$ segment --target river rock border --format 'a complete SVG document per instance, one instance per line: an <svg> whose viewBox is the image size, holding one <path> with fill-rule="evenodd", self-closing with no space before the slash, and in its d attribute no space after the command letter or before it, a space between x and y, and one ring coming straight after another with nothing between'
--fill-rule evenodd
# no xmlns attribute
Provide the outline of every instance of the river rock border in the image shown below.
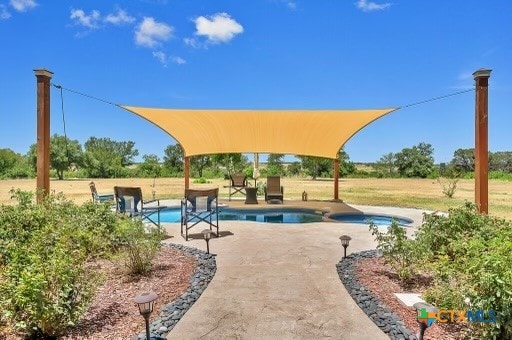
<svg viewBox="0 0 512 340"><path fill-rule="evenodd" d="M357 277L357 262L363 259L372 258L378 256L378 250L369 250L351 254L343 259L336 265L338 274L345 287L353 299L358 305L378 327L392 339L409 340L415 340L417 339L413 332L407 328L401 318L392 311L360 283Z"/></svg>
<svg viewBox="0 0 512 340"><path fill-rule="evenodd" d="M177 249L195 256L198 262L198 266L196 272L191 278L189 287L186 292L181 295L178 299L164 306L161 311L158 317L154 319L150 326L150 336L152 340L165 340L168 334L188 310L195 302L206 288L215 275L216 269L216 262L214 256L198 249L177 244L169 244L169 248ZM145 331L134 338L139 340L146 339Z"/></svg>

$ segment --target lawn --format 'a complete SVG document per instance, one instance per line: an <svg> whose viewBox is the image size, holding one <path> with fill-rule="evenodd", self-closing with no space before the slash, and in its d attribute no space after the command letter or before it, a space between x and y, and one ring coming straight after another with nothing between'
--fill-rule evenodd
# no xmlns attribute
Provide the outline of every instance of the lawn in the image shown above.
<svg viewBox="0 0 512 340"><path fill-rule="evenodd" d="M382 179L370 178L368 179L341 179L339 187L339 197L349 204L377 205L422 208L445 211L451 207L460 206L465 200L474 201L474 180L459 180L453 199L445 197L437 180L427 179ZM144 198L150 199L154 190L157 198L181 198L183 193L184 183L183 178L157 178L154 182L153 178L132 178L128 179L94 179L99 193L113 193L113 185L126 186L138 186L142 187ZM333 199L333 183L331 179L320 179L316 180L293 178L282 178L285 194L285 199L301 199L302 192L306 191L310 200ZM497 180L489 180L489 210L491 215L512 219L512 182ZM83 202L91 198L88 184L90 180L80 179L57 181L51 180L51 190L62 192L69 198L78 203ZM27 180L0 180L0 203L11 203L9 190L13 188L19 188L23 190L35 190L36 184L35 178ZM198 184L191 179L190 186L194 188L201 188L220 187L220 197L228 197L227 180L219 179L212 179L210 183ZM264 178L260 181L265 182Z"/></svg>

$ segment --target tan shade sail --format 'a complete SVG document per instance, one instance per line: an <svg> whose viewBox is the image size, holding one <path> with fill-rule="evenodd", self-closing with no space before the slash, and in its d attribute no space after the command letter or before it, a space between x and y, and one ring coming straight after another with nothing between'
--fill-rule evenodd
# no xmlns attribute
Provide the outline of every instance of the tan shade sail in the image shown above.
<svg viewBox="0 0 512 340"><path fill-rule="evenodd" d="M369 110L211 110L189 109L169 109L120 106L125 109L136 114L161 128L175 139L183 148L186 156L222 153L271 153L305 155L335 159L339 149L358 131L375 120L397 109L394 108Z"/></svg>

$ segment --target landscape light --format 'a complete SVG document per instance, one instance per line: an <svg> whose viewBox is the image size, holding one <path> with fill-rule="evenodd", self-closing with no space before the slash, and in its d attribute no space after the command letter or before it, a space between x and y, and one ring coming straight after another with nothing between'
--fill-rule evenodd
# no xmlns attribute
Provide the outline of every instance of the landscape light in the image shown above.
<svg viewBox="0 0 512 340"><path fill-rule="evenodd" d="M344 257L342 258L346 258L346 250L349 245L351 238L351 237L347 235L343 235L339 237L341 241L341 243L344 249Z"/></svg>
<svg viewBox="0 0 512 340"><path fill-rule="evenodd" d="M204 229L202 232L204 238L206 242L207 248L207 254L210 254L209 249L209 242L211 238L211 236L214 232L213 231L208 229Z"/></svg>
<svg viewBox="0 0 512 340"><path fill-rule="evenodd" d="M145 292L135 297L135 302L139 309L140 314L144 317L145 321L146 331L146 339L150 340L149 319L150 315L153 311L155 301L158 297L156 293L152 292Z"/></svg>

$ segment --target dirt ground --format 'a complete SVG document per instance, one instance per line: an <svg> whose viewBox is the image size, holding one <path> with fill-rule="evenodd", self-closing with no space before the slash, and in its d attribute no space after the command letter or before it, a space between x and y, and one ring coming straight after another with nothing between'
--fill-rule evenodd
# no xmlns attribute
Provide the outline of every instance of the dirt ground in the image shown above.
<svg viewBox="0 0 512 340"><path fill-rule="evenodd" d="M465 200L474 201L474 180L459 180L453 199L446 197L442 191L442 186L437 180L427 179L371 179L341 179L339 185L339 198L350 204L382 205L421 208L445 211L449 208L461 205ZM154 193L156 198L182 198L184 187L184 178L178 178L131 178L129 179L94 179L99 193L113 193L113 186L138 186L142 188L144 199L151 199ZM307 191L309 200L322 199L333 199L333 179L320 179L316 180L293 178L282 178L282 184L284 188L285 198L300 200L303 191ZM508 181L490 180L489 185L489 206L490 214L506 218L512 219L512 182ZM91 199L89 185L90 179L71 179L67 180L51 180L50 186L52 191L62 192L69 198L78 203ZM11 188L34 191L36 187L35 178L26 180L0 180L0 204L8 204L12 203L9 192ZM218 187L222 198L227 198L229 181L221 179L213 179L208 183L202 184L194 183L192 178L189 185L193 188L205 188ZM260 182L265 183L265 179L261 178ZM253 186L255 181L249 181Z"/></svg>

